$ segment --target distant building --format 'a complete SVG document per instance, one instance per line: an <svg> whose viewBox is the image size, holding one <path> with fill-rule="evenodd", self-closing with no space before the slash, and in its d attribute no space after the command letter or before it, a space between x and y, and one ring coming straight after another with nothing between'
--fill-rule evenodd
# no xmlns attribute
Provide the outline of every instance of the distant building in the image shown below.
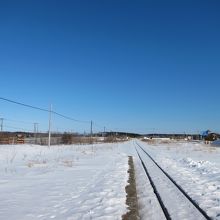
<svg viewBox="0 0 220 220"><path fill-rule="evenodd" d="M205 141L206 144L207 142L207 144L220 138L220 135L216 133L212 132L209 130L205 131L202 133L202 136Z"/></svg>

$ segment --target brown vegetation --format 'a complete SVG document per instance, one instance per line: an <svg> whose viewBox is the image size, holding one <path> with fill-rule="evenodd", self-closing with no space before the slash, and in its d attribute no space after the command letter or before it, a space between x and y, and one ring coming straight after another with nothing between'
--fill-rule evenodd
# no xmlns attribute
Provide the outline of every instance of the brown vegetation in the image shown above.
<svg viewBox="0 0 220 220"><path fill-rule="evenodd" d="M129 177L128 184L125 189L127 194L126 199L126 203L128 206L129 211L124 215L122 216L122 220L139 220L138 206L137 197L136 187L135 174L134 166L133 161L133 159L130 155L129 157L129 162L128 160L129 167L128 174L129 172Z"/></svg>

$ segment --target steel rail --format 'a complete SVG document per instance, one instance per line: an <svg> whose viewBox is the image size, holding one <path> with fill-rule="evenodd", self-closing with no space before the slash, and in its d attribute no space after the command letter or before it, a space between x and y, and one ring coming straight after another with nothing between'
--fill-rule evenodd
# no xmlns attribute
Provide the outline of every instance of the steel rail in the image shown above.
<svg viewBox="0 0 220 220"><path fill-rule="evenodd" d="M208 216L206 212L202 209L199 206L183 189L180 185L178 185L174 179L165 171L164 171L158 163L153 159L151 155L136 142L135 142L138 147L150 158L153 162L165 175L179 190L192 204L204 217L204 218L208 220L212 220L212 218ZM139 159L140 157L138 153ZM137 152L137 149L136 150Z"/></svg>
<svg viewBox="0 0 220 220"><path fill-rule="evenodd" d="M155 194L162 210L167 220L171 220L170 214L169 213L163 202L157 189L147 169L137 150L135 146L136 151L141 162L147 176L149 180Z"/></svg>

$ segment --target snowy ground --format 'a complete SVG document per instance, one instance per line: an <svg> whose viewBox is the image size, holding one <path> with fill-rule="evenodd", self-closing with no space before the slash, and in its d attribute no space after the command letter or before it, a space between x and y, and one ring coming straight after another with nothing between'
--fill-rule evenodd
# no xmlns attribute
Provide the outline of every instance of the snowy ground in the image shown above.
<svg viewBox="0 0 220 220"><path fill-rule="evenodd" d="M128 142L115 144L100 144L91 146L52 146L50 149L46 147L33 145L0 145L0 193L1 197L0 202L0 219L9 220L13 219L20 220L50 219L69 220L105 219L118 220L127 210L126 201L125 186L127 185L128 155L134 155L140 218L144 220L160 220L165 219L152 189L148 181L139 161L134 148L136 140L132 140ZM220 149L199 143L182 142L149 144L138 141L156 160L187 192L213 219L220 219Z"/></svg>
<svg viewBox="0 0 220 220"><path fill-rule="evenodd" d="M104 144L106 145L80 146L52 146L50 149L44 146L28 145L6 145L0 146L0 193L1 197L0 202L0 219L9 220L14 219L18 220L47 219L77 220L88 219L121 219L121 216L127 212L125 187L127 183L128 176L127 172L128 168L128 160L127 155L119 152L117 144Z"/></svg>
<svg viewBox="0 0 220 220"><path fill-rule="evenodd" d="M176 181L199 205L199 206L206 211L209 216L213 219L220 219L220 152L220 148L212 147L210 145L206 145L202 143L191 142L179 142L147 144L148 143L139 142L153 157ZM152 219L160 219L153 212ZM145 207L144 212L141 213L143 217L149 207ZM141 203L145 204L147 202L146 200ZM150 199L146 194L146 198Z"/></svg>

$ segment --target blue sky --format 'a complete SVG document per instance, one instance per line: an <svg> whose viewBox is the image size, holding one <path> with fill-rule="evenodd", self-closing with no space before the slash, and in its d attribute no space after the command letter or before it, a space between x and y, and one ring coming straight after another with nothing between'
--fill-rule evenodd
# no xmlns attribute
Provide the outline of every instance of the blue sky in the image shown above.
<svg viewBox="0 0 220 220"><path fill-rule="evenodd" d="M0 1L0 71L1 77L0 96L46 109L51 102L55 111L80 120L92 120L96 122L95 130L103 130L104 125L108 130L119 130L144 133L153 132L197 132L207 129L220 131L220 104L219 99L220 89L219 85L220 77L220 4L218 0L208 1L121 1L73 0L51 1L10 1ZM48 115L44 113L0 101L0 116L12 121L5 121L5 125L21 127L25 129L32 129L32 122L39 122L39 129L46 130ZM53 116L53 130L60 130L89 131L89 124L77 123ZM30 124L16 124L16 120L31 122Z"/></svg>

